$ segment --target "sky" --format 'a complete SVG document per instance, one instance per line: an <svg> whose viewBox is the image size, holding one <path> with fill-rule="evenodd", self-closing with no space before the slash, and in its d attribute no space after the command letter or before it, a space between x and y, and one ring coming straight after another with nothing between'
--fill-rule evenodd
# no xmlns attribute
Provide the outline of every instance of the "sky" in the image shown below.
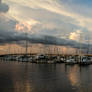
<svg viewBox="0 0 92 92"><path fill-rule="evenodd" d="M71 46L70 42L76 44L80 42L87 43L89 39L90 45L92 42L92 36L91 38L92 30L92 11L91 13L92 7L92 1L90 0L0 0L0 40L1 44L2 44L16 40L17 41L25 39L25 37L24 33L27 32L30 41L36 43L42 42L43 44L42 38L43 40L45 36L45 41L46 43L46 38L50 37L54 38L53 37L58 40L59 38L59 40L61 39L63 41L57 41L57 43L62 44L60 43L67 45L69 44ZM70 41L65 44L65 40ZM52 39L52 44L55 40ZM38 39L40 40L42 41L38 41Z"/></svg>

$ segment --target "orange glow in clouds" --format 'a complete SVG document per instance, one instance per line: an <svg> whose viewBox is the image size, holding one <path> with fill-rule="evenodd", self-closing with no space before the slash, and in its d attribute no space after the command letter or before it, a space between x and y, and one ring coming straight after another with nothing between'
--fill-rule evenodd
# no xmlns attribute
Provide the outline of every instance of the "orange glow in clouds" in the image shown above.
<svg viewBox="0 0 92 92"><path fill-rule="evenodd" d="M32 28L30 24L25 22L17 24L16 23L16 28L14 28L18 31L25 31L23 32L27 31L31 31L31 27Z"/></svg>

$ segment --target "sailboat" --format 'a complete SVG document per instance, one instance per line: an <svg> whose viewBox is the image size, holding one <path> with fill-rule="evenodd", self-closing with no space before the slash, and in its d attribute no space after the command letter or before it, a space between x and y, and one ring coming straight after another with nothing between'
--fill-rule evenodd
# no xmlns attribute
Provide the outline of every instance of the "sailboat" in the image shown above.
<svg viewBox="0 0 92 92"><path fill-rule="evenodd" d="M69 65L73 65L77 63L74 56L70 56L66 59L65 63L68 65L69 63Z"/></svg>
<svg viewBox="0 0 92 92"><path fill-rule="evenodd" d="M25 46L26 44L25 49L25 54L24 55L19 57L18 61L27 62L29 61L29 56L27 55L28 53L28 43L27 38L28 34L29 33L25 32Z"/></svg>
<svg viewBox="0 0 92 92"><path fill-rule="evenodd" d="M89 38L88 40L88 44L87 55L83 55L81 51L81 42L80 45L80 49L79 60L79 64L82 65L87 65L91 64L91 60L89 56L88 57L89 51Z"/></svg>

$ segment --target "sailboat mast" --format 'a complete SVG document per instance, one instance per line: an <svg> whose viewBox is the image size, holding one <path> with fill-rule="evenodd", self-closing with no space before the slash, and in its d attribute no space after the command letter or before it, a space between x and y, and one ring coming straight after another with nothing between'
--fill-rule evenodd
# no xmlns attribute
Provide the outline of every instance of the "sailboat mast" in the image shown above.
<svg viewBox="0 0 92 92"><path fill-rule="evenodd" d="M82 35L80 33L80 44L79 55L79 59L80 57L79 62L81 62L82 54Z"/></svg>
<svg viewBox="0 0 92 92"><path fill-rule="evenodd" d="M25 53L27 56L28 50L28 40L27 39L28 33L26 31L25 36L26 40L25 38L26 44L26 48Z"/></svg>
<svg viewBox="0 0 92 92"><path fill-rule="evenodd" d="M8 45L8 55L10 55L10 50L11 46L10 48L10 42Z"/></svg>
<svg viewBox="0 0 92 92"><path fill-rule="evenodd" d="M90 47L89 42L89 35L88 38L88 43L87 52L87 56L89 53L89 45Z"/></svg>

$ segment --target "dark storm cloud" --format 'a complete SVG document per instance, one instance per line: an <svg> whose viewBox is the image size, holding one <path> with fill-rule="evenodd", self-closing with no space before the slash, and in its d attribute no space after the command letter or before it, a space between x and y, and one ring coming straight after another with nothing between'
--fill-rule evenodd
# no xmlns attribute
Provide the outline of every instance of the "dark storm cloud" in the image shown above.
<svg viewBox="0 0 92 92"><path fill-rule="evenodd" d="M54 45L65 46L69 46L75 48L80 48L80 43L74 42L76 41L62 39L54 37L55 36L41 35L29 35L26 39L25 34L21 33L20 34L16 32L15 33L13 32L7 31L5 35L5 33L0 33L0 44L13 43L15 43L21 45L23 44L20 44L22 40L23 41L28 40L30 44L31 43L37 43L38 44L39 43L49 45ZM82 44L83 49L84 48L87 48L87 44Z"/></svg>
<svg viewBox="0 0 92 92"><path fill-rule="evenodd" d="M46 36L41 36L29 39L30 42L35 43L39 43L51 45L57 45L64 46L68 46L76 48L80 48L80 43L74 42L76 41L62 39L61 38L57 38L53 36L52 36L44 35ZM82 44L83 49L84 48L87 48L87 44Z"/></svg>
<svg viewBox="0 0 92 92"><path fill-rule="evenodd" d="M5 4L1 2L1 0L0 1L0 12L7 12L9 9L8 5Z"/></svg>

